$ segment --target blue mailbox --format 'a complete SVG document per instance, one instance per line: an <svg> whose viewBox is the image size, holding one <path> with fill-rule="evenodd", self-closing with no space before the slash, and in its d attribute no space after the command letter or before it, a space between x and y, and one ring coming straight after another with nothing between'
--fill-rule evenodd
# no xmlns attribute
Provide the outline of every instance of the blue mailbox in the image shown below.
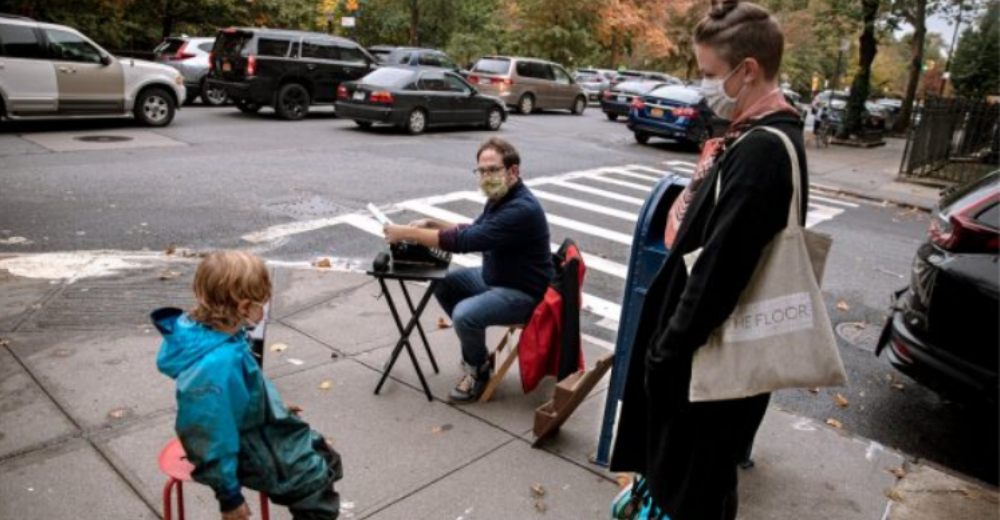
<svg viewBox="0 0 1000 520"><path fill-rule="evenodd" d="M656 185L642 207L636 226L629 262L610 385L608 390L603 422L595 463L607 467L619 403L624 390L630 355L647 290L653 279L669 253L664 244L664 239L667 215L674 200L689 183L689 179L674 175L667 175Z"/></svg>

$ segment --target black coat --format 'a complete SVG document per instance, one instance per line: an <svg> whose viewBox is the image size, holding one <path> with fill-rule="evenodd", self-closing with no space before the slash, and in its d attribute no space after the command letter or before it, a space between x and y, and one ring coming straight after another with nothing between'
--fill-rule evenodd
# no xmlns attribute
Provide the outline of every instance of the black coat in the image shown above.
<svg viewBox="0 0 1000 520"><path fill-rule="evenodd" d="M693 352L729 317L756 267L763 249L786 224L792 195L791 166L782 140L765 130L757 130L727 150L717 161L689 206L672 249L649 287L631 351L619 423L610 465L613 471L635 471L647 477L654 498L670 517L682 520L717 520L735 515L736 467L765 412L770 394L737 400L691 404L688 397ZM808 180L800 119L788 114L773 114L758 122L787 133L798 151L801 175L803 219L807 208ZM682 255L703 248L689 277ZM715 184L722 178L721 194L715 202Z"/></svg>

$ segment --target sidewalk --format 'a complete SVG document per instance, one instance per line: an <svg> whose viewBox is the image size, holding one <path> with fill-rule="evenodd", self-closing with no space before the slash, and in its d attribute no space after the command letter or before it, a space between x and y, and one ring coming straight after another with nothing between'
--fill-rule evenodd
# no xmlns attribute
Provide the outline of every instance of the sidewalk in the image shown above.
<svg viewBox="0 0 1000 520"><path fill-rule="evenodd" d="M378 299L378 286L361 273L275 266L276 288L264 363L286 402L304 407L304 418L325 435L343 455L345 478L337 485L343 499L342 519L397 519L607 519L609 502L618 490L613 475L588 462L596 447L607 388L607 377L552 439L538 449L531 448L533 410L552 395L551 380L529 395L522 394L517 373L510 373L490 404L458 407L446 403L447 392L460 376L458 343L452 330L437 328L443 312L432 303L422 319L442 373L434 374L423 355L419 356L436 400L426 401L407 356L401 356L381 395L372 394L396 336L384 299ZM11 259L0 257L0 468L0 518L15 520L90 518L105 520L160 519L163 478L156 465L158 451L173 437L173 383L156 371L155 356L161 340L145 318L150 309L164 305L187 305L195 261L153 255L128 261L117 274L66 281L18 277L5 269ZM741 519L925 520L997 518L997 491L910 461L906 456L842 431L771 408L755 446L756 467L741 473ZM207 488L190 484L185 490L188 519L218 518L216 502ZM607 350L587 343L585 351L588 367ZM274 507L271 518L289 519L284 508ZM256 497L247 493L257 519Z"/></svg>
<svg viewBox="0 0 1000 520"><path fill-rule="evenodd" d="M941 188L900 181L898 175L906 143L905 139L887 137L885 146L870 148L860 148L838 145L833 145L821 149L807 144L807 154L810 173L811 188L845 194L879 202L885 202L931 210L940 197ZM807 133L807 143L812 143L811 136Z"/></svg>

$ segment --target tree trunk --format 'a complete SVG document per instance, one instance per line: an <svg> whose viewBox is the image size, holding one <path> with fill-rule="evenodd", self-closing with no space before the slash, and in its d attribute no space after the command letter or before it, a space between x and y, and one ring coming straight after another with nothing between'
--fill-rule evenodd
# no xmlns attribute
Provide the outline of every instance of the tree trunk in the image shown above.
<svg viewBox="0 0 1000 520"><path fill-rule="evenodd" d="M917 0L914 19L908 20L914 27L914 34L911 46L911 58L908 81L905 96L901 108L900 114L893 131L900 132L907 130L912 118L913 107L921 76L926 29L926 8L927 0Z"/></svg>
<svg viewBox="0 0 1000 520"><path fill-rule="evenodd" d="M419 47L419 4L418 0L410 0L410 11L411 17L410 24L410 45L414 47Z"/></svg>
<svg viewBox="0 0 1000 520"><path fill-rule="evenodd" d="M847 107L847 112L844 125L841 130L839 137L844 138L854 134L859 134L862 128L863 118L865 111L865 102L869 96L870 88L871 67L877 53L877 44L875 24L878 14L880 0L863 0L863 15L864 29L859 40L860 50L859 69L853 81Z"/></svg>

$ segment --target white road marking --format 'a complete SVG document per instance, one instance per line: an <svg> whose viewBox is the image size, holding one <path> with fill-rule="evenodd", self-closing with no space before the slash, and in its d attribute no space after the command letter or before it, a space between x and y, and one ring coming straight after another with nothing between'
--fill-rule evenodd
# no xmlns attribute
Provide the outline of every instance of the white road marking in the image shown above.
<svg viewBox="0 0 1000 520"><path fill-rule="evenodd" d="M577 184L567 181L551 181L549 184L566 188L622 202L624 202L640 206L644 204L644 199L622 195L617 193L599 189L588 186Z"/></svg>
<svg viewBox="0 0 1000 520"><path fill-rule="evenodd" d="M637 184L599 176L591 176L593 177L588 177L588 179L636 190L644 192L648 192L653 188L650 186Z"/></svg>
<svg viewBox="0 0 1000 520"><path fill-rule="evenodd" d="M590 211L596 213L619 218L632 222L636 222L638 218L637 214L610 208L555 194L538 189L535 189L531 192L538 198Z"/></svg>
<svg viewBox="0 0 1000 520"><path fill-rule="evenodd" d="M602 348L609 351L614 352L616 348L614 343L609 342L586 334L581 334L581 339L585 342L589 343Z"/></svg>
<svg viewBox="0 0 1000 520"><path fill-rule="evenodd" d="M662 180L663 177L652 177L654 176L634 172L623 168L609 168L605 171L608 173L615 174L643 181L650 182L654 184Z"/></svg>

